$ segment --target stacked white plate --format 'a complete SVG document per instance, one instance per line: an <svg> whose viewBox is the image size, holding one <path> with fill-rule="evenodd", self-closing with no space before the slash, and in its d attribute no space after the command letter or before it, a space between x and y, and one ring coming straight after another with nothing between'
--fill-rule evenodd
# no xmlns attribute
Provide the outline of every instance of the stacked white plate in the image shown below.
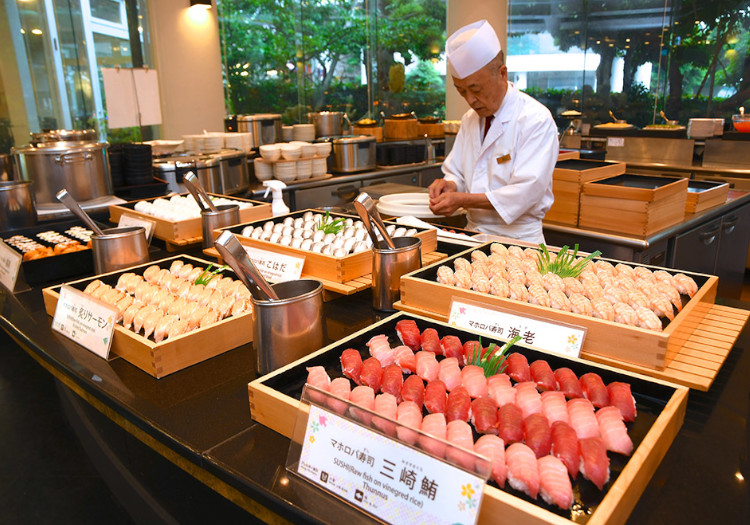
<svg viewBox="0 0 750 525"><path fill-rule="evenodd" d="M224 148L224 133L208 133L203 135L200 151L205 152L215 152L219 151Z"/></svg>
<svg viewBox="0 0 750 525"><path fill-rule="evenodd" d="M307 159L303 160L298 160L296 168L296 179L306 179L312 177L312 159Z"/></svg>
<svg viewBox="0 0 750 525"><path fill-rule="evenodd" d="M203 135L182 135L183 143L183 149L188 152L195 152L200 151L201 144L198 143L202 140Z"/></svg>
<svg viewBox="0 0 750 525"><path fill-rule="evenodd" d="M293 140L297 141L301 141L312 142L315 138L315 131L314 124L294 124L293 127Z"/></svg>
<svg viewBox="0 0 750 525"><path fill-rule="evenodd" d="M690 118L688 124L687 129L687 133L690 138L697 139L712 137L715 133L716 127L715 119L711 118Z"/></svg>
<svg viewBox="0 0 750 525"><path fill-rule="evenodd" d="M297 161L293 160L289 161L279 161L274 163L274 176L275 178L284 182L290 182L296 179L296 167Z"/></svg>
<svg viewBox="0 0 750 525"><path fill-rule="evenodd" d="M419 218L435 218L440 216L433 214L429 207L429 193L396 193L398 194L384 195L378 200L377 207L378 211L383 214L395 216L411 216ZM459 208L454 215L465 212Z"/></svg>
<svg viewBox="0 0 750 525"><path fill-rule="evenodd" d="M243 134L237 133L226 133L224 136L224 147L227 148L242 150L245 150Z"/></svg>
<svg viewBox="0 0 750 525"><path fill-rule="evenodd" d="M293 126L282 126L282 140L288 142L294 140Z"/></svg>

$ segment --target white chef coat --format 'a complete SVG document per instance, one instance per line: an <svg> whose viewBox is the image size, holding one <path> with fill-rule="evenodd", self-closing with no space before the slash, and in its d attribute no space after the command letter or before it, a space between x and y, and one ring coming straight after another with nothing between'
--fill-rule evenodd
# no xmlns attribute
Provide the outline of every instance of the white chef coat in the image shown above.
<svg viewBox="0 0 750 525"><path fill-rule="evenodd" d="M544 242L541 221L553 203L552 176L559 150L557 128L548 109L531 97L521 92L509 81L507 92L483 141L484 121L472 108L463 115L460 129L452 149L442 165L445 180L455 182L458 192L485 193L494 209L468 209L468 229L537 243Z"/></svg>

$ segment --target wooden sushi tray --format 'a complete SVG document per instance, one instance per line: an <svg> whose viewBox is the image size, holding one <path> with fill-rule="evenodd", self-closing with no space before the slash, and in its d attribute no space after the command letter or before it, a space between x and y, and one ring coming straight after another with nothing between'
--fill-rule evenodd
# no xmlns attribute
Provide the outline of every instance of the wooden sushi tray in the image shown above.
<svg viewBox="0 0 750 525"><path fill-rule="evenodd" d="M622 162L607 162L574 158L562 159L558 158L553 174L553 183L554 203L545 216L545 221L577 226L579 221L580 198L583 186L587 182L625 173L626 164Z"/></svg>
<svg viewBox="0 0 750 525"><path fill-rule="evenodd" d="M111 345L111 353L122 358L156 378L160 378L208 359L252 341L253 337L251 317L251 312L235 316L231 316L204 328L199 328L173 338L169 338L158 343L118 324L115 327ZM99 279L113 287L121 275L127 272L142 273L148 266L155 265L168 269L173 261L180 259L195 265L206 267L212 262L185 255L180 255L117 271L67 283L65 283L81 291L92 281ZM50 316L54 316L61 285L44 288L42 292L46 311Z"/></svg>
<svg viewBox="0 0 750 525"><path fill-rule="evenodd" d="M587 524L599 525L625 522L681 427L684 418L688 394L688 388L586 361L547 354L517 344L514 350L525 354L528 360L545 359L553 369L564 366L569 367L579 376L587 372L597 372L605 382L622 381L630 383L639 414L633 423L628 424L628 432L636 448L630 458L610 453L611 479L601 492L580 476L573 484L574 500L573 510L564 511L545 504L541 499L535 500L511 488L500 489L493 483L486 483L479 518L481 524L569 524L579 520L574 517L584 509L588 516ZM249 383L248 392L252 419L294 440L294 426L300 410L307 408L298 401L307 376L306 367L324 366L332 378L342 376L339 358L345 348L354 348L366 355L366 342L376 334L387 334L392 346L399 344L395 331L395 323L402 319L414 319L421 331L428 327L434 327L440 336L455 335L464 341L476 338L476 334L427 318L400 313L389 317L348 337Z"/></svg>
<svg viewBox="0 0 750 525"><path fill-rule="evenodd" d="M134 206L138 201L133 201L120 205L109 205L110 222L117 224L123 214L154 222L153 236L175 246L181 246L202 241L202 221L201 217L177 221L170 221L152 216L135 210ZM272 217L271 207L269 203L209 193L210 196L226 198L242 202L249 202L254 205L249 208L240 209L240 222L248 222ZM143 200L147 201L153 201L157 198ZM185 197L190 194L180 194Z"/></svg>
<svg viewBox="0 0 750 525"><path fill-rule="evenodd" d="M688 213L696 213L712 207L717 206L726 202L729 190L729 184L724 182L690 180L688 184L688 191L685 211Z"/></svg>
<svg viewBox="0 0 750 525"><path fill-rule="evenodd" d="M394 305L399 310L421 314L441 320L448 320L451 302L455 298L481 303L490 308L497 307L513 310L516 314L547 318L553 321L585 327L587 332L581 354L583 358L671 381L704 391L708 390L747 320L750 312L715 304L718 278L710 275L681 272L692 277L699 286L699 290L684 306L662 332L658 332L586 316L444 285L436 281L436 268L442 264L452 267L454 258L470 255L471 248L445 260L403 276L401 280L401 300ZM475 248L489 254L489 243ZM675 269L646 266L653 269L662 269L675 274Z"/></svg>
<svg viewBox="0 0 750 525"><path fill-rule="evenodd" d="M261 250L305 259L302 274L307 277L313 278L332 283L342 284L349 283L371 274L372 270L372 251L368 250L342 257L331 256L260 240L241 235L242 230L248 226L261 226L265 220L241 224L221 229L233 232L243 245ZM428 253L433 252L437 249L437 233L435 229L418 228L416 237L422 240L421 250L423 257ZM302 210L285 215L274 217L274 222L279 222L288 217L297 218L307 212L316 210ZM337 213L329 213L332 218L346 218L359 219L355 216ZM385 221L386 225L397 223ZM341 288L341 292L345 294L345 288Z"/></svg>

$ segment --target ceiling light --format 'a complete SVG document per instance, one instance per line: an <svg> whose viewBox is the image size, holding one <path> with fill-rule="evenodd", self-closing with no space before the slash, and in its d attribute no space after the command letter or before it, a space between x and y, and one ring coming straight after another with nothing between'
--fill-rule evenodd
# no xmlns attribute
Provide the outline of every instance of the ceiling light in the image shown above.
<svg viewBox="0 0 750 525"><path fill-rule="evenodd" d="M190 0L190 6L193 7L197 7L205 9L209 9L213 6L211 0Z"/></svg>

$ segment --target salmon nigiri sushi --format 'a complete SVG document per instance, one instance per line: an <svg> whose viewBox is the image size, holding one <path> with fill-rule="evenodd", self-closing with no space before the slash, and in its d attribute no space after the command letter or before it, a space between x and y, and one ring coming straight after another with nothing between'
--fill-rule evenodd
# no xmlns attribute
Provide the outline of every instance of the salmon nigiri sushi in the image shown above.
<svg viewBox="0 0 750 525"><path fill-rule="evenodd" d="M474 444L474 451L478 454L487 457L490 461L491 474L494 481L502 488L505 486L507 468L505 462L505 449L503 440L497 436L490 434L486 434L479 437Z"/></svg>
<svg viewBox="0 0 750 525"><path fill-rule="evenodd" d="M556 457L551 455L547 455L537 459L540 483L540 494L543 500L549 504L558 506L563 509L568 509L572 506L573 500L573 495L571 482L566 468L562 461Z"/></svg>
<svg viewBox="0 0 750 525"><path fill-rule="evenodd" d="M515 489L528 494L531 498L536 499L540 486L540 482L537 459L532 449L522 443L513 443L505 450L505 456L507 471L507 482Z"/></svg>

